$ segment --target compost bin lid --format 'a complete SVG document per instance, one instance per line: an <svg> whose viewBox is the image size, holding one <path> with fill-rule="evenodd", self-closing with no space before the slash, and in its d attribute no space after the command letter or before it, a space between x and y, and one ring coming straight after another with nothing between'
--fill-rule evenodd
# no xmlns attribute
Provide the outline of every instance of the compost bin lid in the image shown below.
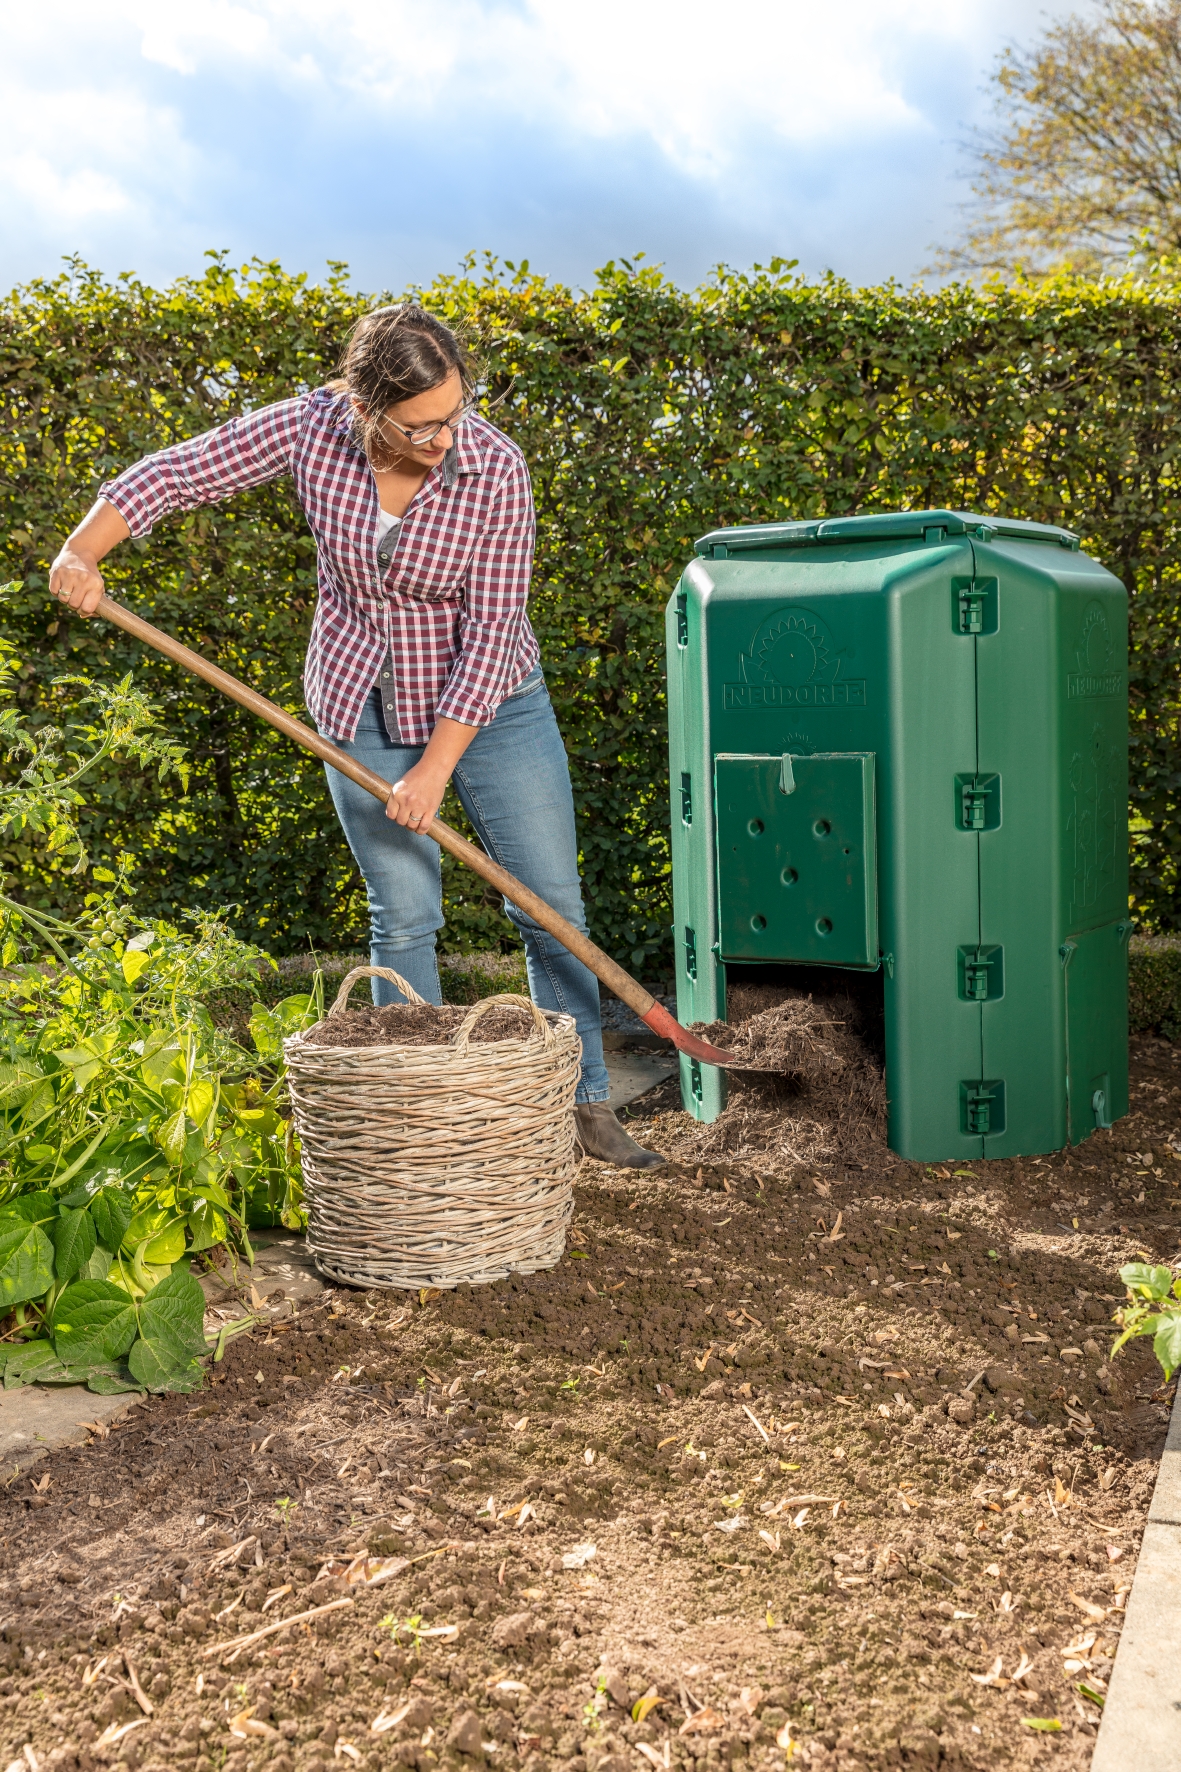
<svg viewBox="0 0 1181 1772"><path fill-rule="evenodd" d="M872 513L860 516L724 528L710 532L695 542L695 552L706 557L721 558L774 548L844 542L862 542L914 538L934 545L954 536L966 535L985 542L998 538L1048 543L1077 551L1080 538L1065 528L999 516L935 510Z"/></svg>

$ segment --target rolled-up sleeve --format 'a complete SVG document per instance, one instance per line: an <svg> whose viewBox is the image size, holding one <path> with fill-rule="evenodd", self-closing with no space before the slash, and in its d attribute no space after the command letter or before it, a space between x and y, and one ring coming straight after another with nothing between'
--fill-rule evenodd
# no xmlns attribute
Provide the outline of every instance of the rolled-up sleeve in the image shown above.
<svg viewBox="0 0 1181 1772"><path fill-rule="evenodd" d="M528 468L523 458L514 452L490 499L490 505L470 563L460 624L460 651L436 708L436 716L475 726L487 725L512 686L525 621L535 539L535 519Z"/></svg>
<svg viewBox="0 0 1181 1772"><path fill-rule="evenodd" d="M100 488L100 495L120 512L134 538L148 535L159 518L174 510L190 510L221 501L241 491L278 479L291 472L306 396L267 406L142 459Z"/></svg>

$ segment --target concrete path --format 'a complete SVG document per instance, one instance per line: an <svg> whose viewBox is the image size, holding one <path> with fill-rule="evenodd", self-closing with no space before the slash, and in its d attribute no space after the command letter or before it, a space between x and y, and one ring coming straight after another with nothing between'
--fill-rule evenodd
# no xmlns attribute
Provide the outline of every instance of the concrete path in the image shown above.
<svg viewBox="0 0 1181 1772"><path fill-rule="evenodd" d="M678 1067L675 1052L669 1058L662 1054L607 1052L605 1058L610 1084L609 1105L616 1111L647 1093L667 1078L676 1074Z"/></svg>
<svg viewBox="0 0 1181 1772"><path fill-rule="evenodd" d="M1156 1772L1181 1772L1181 1561L1181 1391L1179 1387L1137 1564L1090 1772L1134 1772L1141 1767Z"/></svg>

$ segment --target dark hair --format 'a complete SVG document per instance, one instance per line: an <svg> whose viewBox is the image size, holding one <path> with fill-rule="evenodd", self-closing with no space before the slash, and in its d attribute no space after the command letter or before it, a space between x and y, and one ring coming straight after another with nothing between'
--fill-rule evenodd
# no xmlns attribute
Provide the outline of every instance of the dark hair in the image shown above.
<svg viewBox="0 0 1181 1772"><path fill-rule="evenodd" d="M391 453L378 428L389 407L439 386L454 370L459 372L465 396L471 397L475 384L473 368L465 345L450 328L416 304L406 303L380 308L362 317L350 335L338 367L338 379L328 385L352 395L365 409L363 413L353 409L356 437L378 466Z"/></svg>

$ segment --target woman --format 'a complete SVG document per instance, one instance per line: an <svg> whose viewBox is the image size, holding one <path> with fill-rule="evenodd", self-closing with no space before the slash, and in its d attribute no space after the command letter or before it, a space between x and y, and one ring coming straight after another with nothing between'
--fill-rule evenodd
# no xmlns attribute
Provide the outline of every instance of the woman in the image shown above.
<svg viewBox="0 0 1181 1772"><path fill-rule="evenodd" d="M318 546L319 595L305 667L305 699L320 732L395 784L385 808L335 770L326 771L336 811L368 889L372 963L397 969L428 1002L441 1003L434 941L443 923L439 847L424 835L450 781L487 851L580 929L585 929L568 765L525 612L535 534L529 471L519 448L474 409L472 374L462 345L448 328L416 305L377 309L359 322L345 351L340 381L252 413L140 461L108 484L54 561L50 590L79 614L91 615L105 589L98 564L119 541L147 535L164 514L217 502L245 489L289 474ZM505 910L524 938L531 995L539 1007L573 1014L584 1050L575 1112L579 1139L589 1156L621 1166L646 1169L664 1161L629 1138L608 1106L597 980L564 948L506 901ZM378 1004L403 1000L387 980L372 981Z"/></svg>

